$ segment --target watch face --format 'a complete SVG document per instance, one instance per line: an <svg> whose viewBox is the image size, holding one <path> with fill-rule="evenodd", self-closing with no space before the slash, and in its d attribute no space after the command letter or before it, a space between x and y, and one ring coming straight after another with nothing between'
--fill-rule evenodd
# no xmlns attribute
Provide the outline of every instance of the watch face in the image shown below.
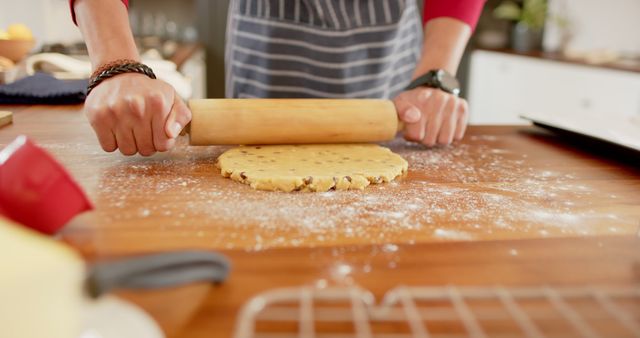
<svg viewBox="0 0 640 338"><path fill-rule="evenodd" d="M437 74L438 80L440 84L444 90L457 95L459 93L460 89L460 85L458 81L455 77L443 70L439 70Z"/></svg>

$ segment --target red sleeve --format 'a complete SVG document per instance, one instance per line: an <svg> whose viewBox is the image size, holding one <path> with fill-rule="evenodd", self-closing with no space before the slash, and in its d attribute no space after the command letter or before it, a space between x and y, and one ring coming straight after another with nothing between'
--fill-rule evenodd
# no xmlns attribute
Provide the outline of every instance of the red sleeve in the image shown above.
<svg viewBox="0 0 640 338"><path fill-rule="evenodd" d="M425 0L423 20L425 24L431 20L440 17L448 17L460 20L468 24L474 31L480 15L484 6L485 0Z"/></svg>
<svg viewBox="0 0 640 338"><path fill-rule="evenodd" d="M76 19L74 8L74 4L75 0L69 0L70 9L72 17L74 24L77 24ZM129 0L121 0L126 7L128 8L128 6Z"/></svg>

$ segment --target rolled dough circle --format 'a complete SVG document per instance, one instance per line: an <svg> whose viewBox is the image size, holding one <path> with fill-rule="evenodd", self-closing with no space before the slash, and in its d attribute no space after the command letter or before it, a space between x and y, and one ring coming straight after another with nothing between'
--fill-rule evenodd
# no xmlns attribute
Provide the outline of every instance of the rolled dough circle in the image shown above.
<svg viewBox="0 0 640 338"><path fill-rule="evenodd" d="M300 191L321 192L331 190L340 190L363 189L370 184L389 182L407 171L408 163L400 156L381 146L368 144L336 144L332 145L282 145L260 146L243 146L231 149L219 156L217 164L223 176L248 185L255 189L262 190L291 192Z"/></svg>

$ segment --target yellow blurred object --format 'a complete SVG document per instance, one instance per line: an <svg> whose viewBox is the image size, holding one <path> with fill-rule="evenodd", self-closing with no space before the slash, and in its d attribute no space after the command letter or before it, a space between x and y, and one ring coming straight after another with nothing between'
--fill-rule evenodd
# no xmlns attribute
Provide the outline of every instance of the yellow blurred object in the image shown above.
<svg viewBox="0 0 640 338"><path fill-rule="evenodd" d="M17 63L24 59L35 46L35 41L31 30L24 24L18 23L9 25L6 31L0 29L0 57L3 57L13 62ZM0 63L0 69L6 68L6 62L4 65Z"/></svg>
<svg viewBox="0 0 640 338"><path fill-rule="evenodd" d="M4 126L5 125L11 124L13 120L13 113L9 111L0 111L0 127Z"/></svg>
<svg viewBox="0 0 640 338"><path fill-rule="evenodd" d="M0 216L0 247L2 251L0 258L0 270L3 274L0 283L0 336L5 337L34 338L70 338L79 336L80 329L81 308L83 304L83 285L85 273L85 265L79 254L65 244L13 223Z"/></svg>
<svg viewBox="0 0 640 338"><path fill-rule="evenodd" d="M9 36L9 39L14 40L33 40L33 36L32 32L26 25L19 23L15 24L11 24L7 29L7 32Z"/></svg>

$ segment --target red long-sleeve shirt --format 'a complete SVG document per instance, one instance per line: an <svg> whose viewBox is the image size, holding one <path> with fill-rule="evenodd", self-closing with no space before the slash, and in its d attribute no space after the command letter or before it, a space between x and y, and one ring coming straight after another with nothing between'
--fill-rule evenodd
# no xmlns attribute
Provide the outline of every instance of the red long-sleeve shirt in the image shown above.
<svg viewBox="0 0 640 338"><path fill-rule="evenodd" d="M425 0L424 9L423 20L425 24L430 20L441 17L449 17L457 19L466 23L474 30L476 26L486 0Z"/></svg>
<svg viewBox="0 0 640 338"><path fill-rule="evenodd" d="M474 30L485 2L485 0L425 0L423 20L425 24L430 20L441 17L449 17L454 18L466 23ZM73 4L75 0L70 0L70 7L74 23L76 22L75 15L73 8ZM121 0L128 8L128 0Z"/></svg>

